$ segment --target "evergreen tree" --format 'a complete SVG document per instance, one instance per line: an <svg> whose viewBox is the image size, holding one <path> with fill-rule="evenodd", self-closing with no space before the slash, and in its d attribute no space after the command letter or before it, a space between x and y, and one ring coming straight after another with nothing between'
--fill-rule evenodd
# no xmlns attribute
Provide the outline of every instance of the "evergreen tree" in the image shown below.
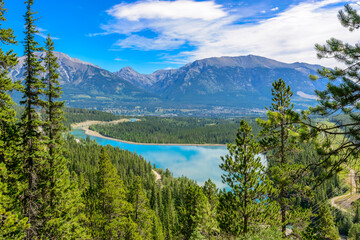
<svg viewBox="0 0 360 240"><path fill-rule="evenodd" d="M291 98L293 94L289 86L281 79L273 83L272 94L273 103L267 110L268 120L257 119L258 124L263 128L260 133L262 137L260 143L263 150L267 151L267 156L269 163L269 167L267 173L269 177L273 182L274 186L277 190L275 195L270 196L279 203L281 210L281 227L284 238L286 233L286 226L290 223L289 221L292 209L295 211L295 201L294 197L300 194L304 188L299 182L300 175L299 173L303 166L294 162L294 154L298 149L298 127L297 123L300 122L300 115L293 110L294 106L291 102Z"/></svg>
<svg viewBox="0 0 360 240"><path fill-rule="evenodd" d="M23 239L25 230L30 226L27 223L27 218L20 219L19 214L15 211L16 209L13 204L13 200L9 193L8 186L6 182L8 175L8 173L4 163L0 163L0 179L1 177L0 186L0 216L2 216L0 222L0 239Z"/></svg>
<svg viewBox="0 0 360 240"><path fill-rule="evenodd" d="M320 239L324 239L335 240L339 239L339 235L335 225L333 217L330 210L329 206L325 204L320 209L318 215L319 219L316 222L316 236Z"/></svg>
<svg viewBox="0 0 360 240"><path fill-rule="evenodd" d="M159 200L158 206L162 206L163 204L163 209L160 213L159 215L162 216L162 223L163 223L165 239L170 240L176 231L175 226L177 225L176 222L176 214L174 205L174 201L172 195L171 189L169 186L165 186L162 190L164 197L162 198L160 194L158 198Z"/></svg>
<svg viewBox="0 0 360 240"><path fill-rule="evenodd" d="M161 223L153 218L157 218L154 213L150 208L149 202L145 195L141 185L141 180L139 176L137 176L129 190L128 197L128 201L133 205L133 210L131 214L133 220L138 226L138 231L143 239L160 238L160 236L163 240L162 227L157 225L157 224ZM153 235L154 231L152 230L155 228L160 231L155 236Z"/></svg>
<svg viewBox="0 0 360 240"><path fill-rule="evenodd" d="M314 108L310 108L311 112L317 115L324 116L343 114L345 117L336 121L331 125L314 123L310 121L311 130L311 134L316 135L320 133L323 140L319 143L318 149L323 158L320 162L315 165L327 170L319 179L320 182L337 172L341 170L341 164L350 160L348 159L357 159L359 154L360 146L360 117L359 112L360 106L359 102L360 96L360 56L359 58L360 46L358 43L354 44L345 43L338 39L332 38L323 45L316 43L317 55L319 59L328 58L334 59L341 63L342 67L335 67L334 69L324 68L317 70L321 79L328 79L327 88L323 91L316 90L318 98L318 106ZM345 9L339 11L338 18L343 26L352 32L358 30L360 25L360 16L357 11L349 5L345 5ZM318 80L319 76L310 76L311 79Z"/></svg>
<svg viewBox="0 0 360 240"><path fill-rule="evenodd" d="M236 144L228 144L229 155L221 158L223 162L219 167L227 173L222 175L223 182L229 186L231 190L224 195L229 198L225 202L229 203L223 210L229 209L229 213L233 213L231 228L236 235L247 235L254 231L254 226L265 222L265 217L271 206L267 200L267 196L271 191L271 186L269 181L264 172L266 168L262 165L260 157L255 156L260 153L260 145L253 140L252 129L243 119L237 133ZM223 213L219 212L220 216Z"/></svg>
<svg viewBox="0 0 360 240"><path fill-rule="evenodd" d="M15 111L11 107L14 103L9 93L16 88L16 84L13 83L11 78L8 75L10 69L14 67L17 63L17 55L11 50L4 52L1 45L0 52L0 60L1 58L0 73L0 122L1 144L0 159L4 162L5 154L5 148L4 148L7 138L6 134L8 130L9 126L14 125L15 117ZM6 11L3 0L0 0L0 40L3 45L9 45L17 43L12 29L8 28L8 29L1 27L3 21L7 21L4 15Z"/></svg>
<svg viewBox="0 0 360 240"><path fill-rule="evenodd" d="M339 219L337 223L338 225L339 233L342 235L346 235L346 237L349 233L349 230L352 228L353 224L352 217L351 215L346 213L342 213L342 215L340 219Z"/></svg>
<svg viewBox="0 0 360 240"><path fill-rule="evenodd" d="M164 238L162 227L161 223L158 217L155 216L157 215L153 215L152 230L152 240L163 240Z"/></svg>
<svg viewBox="0 0 360 240"><path fill-rule="evenodd" d="M25 70L24 74L25 78L25 87L23 91L24 95L21 104L25 104L25 109L21 119L22 135L23 169L23 178L26 184L23 194L23 214L27 217L31 227L26 232L26 239L35 239L39 237L38 227L44 222L39 216L39 209L42 201L40 192L39 185L43 184L40 175L43 169L45 148L42 142L42 136L40 128L42 124L38 110L42 102L41 97L44 85L39 78L40 73L44 72L39 59L34 53L43 49L39 45L35 40L35 34L39 32L36 29L34 16L35 12L32 11L33 0L25 0L27 10L25 14L25 38L24 42L25 52Z"/></svg>
<svg viewBox="0 0 360 240"><path fill-rule="evenodd" d="M241 231L241 224L238 224L238 221L234 221L234 219L238 219L241 217L238 210L238 203L237 199L234 194L223 189L224 190L220 190L219 195L219 203L217 209L218 214L217 217L217 221L218 221L222 236L225 236L230 239L234 236L238 236Z"/></svg>
<svg viewBox="0 0 360 240"><path fill-rule="evenodd" d="M45 55L43 58L46 73L43 82L46 87L44 91L45 99L43 103L43 108L45 111L45 121L43 127L43 131L46 137L47 153L42 177L47 184L42 189L42 195L44 199L42 206L42 217L45 223L41 225L43 238L58 239L79 237L81 236L73 236L74 232L70 229L77 224L73 221L77 218L71 214L76 212L80 202L74 202L74 198L73 194L77 191L71 185L69 172L66 165L66 160L63 155L62 131L64 130L62 122L64 121L63 110L64 102L57 101L61 96L61 89L58 81L59 75L56 71L59 66L53 52L54 50L54 44L49 34L46 40ZM82 232L79 228L77 232Z"/></svg>
<svg viewBox="0 0 360 240"><path fill-rule="evenodd" d="M186 240L190 239L194 232L195 231L203 232L209 229L213 232L216 228L217 223L215 218L211 219L209 215L210 206L206 197L203 193L201 187L197 186L188 186L185 193L184 204L180 208L179 219L181 226L180 232L182 236L182 238ZM208 231L207 234L211 235L213 233Z"/></svg>
<svg viewBox="0 0 360 240"><path fill-rule="evenodd" d="M357 223L353 225L349 231L348 239L351 240L360 240L360 224L358 223Z"/></svg>
<svg viewBox="0 0 360 240"><path fill-rule="evenodd" d="M212 182L211 179L209 179L204 183L203 190L203 191L206 197L207 197L212 209L216 209L218 204L218 190L215 183Z"/></svg>
<svg viewBox="0 0 360 240"><path fill-rule="evenodd" d="M329 206L326 204L321 206L318 212L317 216L311 224L307 226L306 230L303 233L303 239L307 240L320 240L324 239L335 240L340 239L337 227L335 225L334 219L331 213Z"/></svg>
<svg viewBox="0 0 360 240"><path fill-rule="evenodd" d="M203 235L209 239L215 238L220 233L219 224L217 221L218 215L217 211L218 207L218 190L215 184L210 180L212 179L208 179L204 184L202 188L204 195L207 197L208 203L206 203L204 210L206 213L204 214L205 218L202 222L202 226L201 229L203 229Z"/></svg>
<svg viewBox="0 0 360 240"><path fill-rule="evenodd" d="M88 205L92 205L88 209L90 210L89 217L92 238L97 239L120 239L130 235L135 235L126 231L128 231L127 227L132 225L128 218L129 213L132 211L131 205L125 200L126 194L123 184L115 168L110 161L108 156L103 147L101 150L99 165L94 189L90 189L90 194L88 194Z"/></svg>
<svg viewBox="0 0 360 240"><path fill-rule="evenodd" d="M70 179L70 187L66 189L67 191L64 203L68 204L65 209L68 211L65 215L67 217L64 219L69 219L69 221L65 223L63 227L64 231L63 238L76 239L88 239L90 238L89 234L89 230L85 227L88 220L85 210L86 210L86 207L84 198L85 192L88 186L88 182L84 178L82 174L78 175L73 172Z"/></svg>
<svg viewBox="0 0 360 240"><path fill-rule="evenodd" d="M360 223L360 204L358 202L354 202L356 203L355 208L355 215L353 221L353 223Z"/></svg>
<svg viewBox="0 0 360 240"><path fill-rule="evenodd" d="M7 10L4 6L4 1L0 0L0 40L2 44L0 48L0 58L1 62L0 69L0 217L0 239L18 239L23 237L25 228L28 228L27 218L22 218L18 210L17 212L18 207L19 191L17 183L21 167L18 158L19 153L18 149L19 137L18 129L15 124L15 111L11 108L14 103L9 93L18 87L17 84L13 83L10 77L8 76L9 70L17 64L17 57L13 50L9 50L8 52L4 52L3 47L5 45L11 45L16 43L15 37L11 28L1 28L2 22L6 21L5 14Z"/></svg>

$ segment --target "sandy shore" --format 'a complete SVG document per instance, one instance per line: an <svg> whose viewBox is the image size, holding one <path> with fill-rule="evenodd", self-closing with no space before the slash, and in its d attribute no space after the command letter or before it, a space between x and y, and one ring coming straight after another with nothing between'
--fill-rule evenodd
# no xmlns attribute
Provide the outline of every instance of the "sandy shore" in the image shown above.
<svg viewBox="0 0 360 240"><path fill-rule="evenodd" d="M73 124L70 126L73 128L79 128L88 127L92 125L101 124L114 124L122 122L128 122L131 120L127 119L118 119L120 120L109 121L111 122L99 121L87 121L79 123Z"/></svg>
<svg viewBox="0 0 360 240"><path fill-rule="evenodd" d="M105 139L111 140L124 143L136 145L151 145L176 146L228 146L225 144L189 144L173 143L175 144L168 143L162 144L164 143L142 143L127 141L109 137L104 136L97 132L89 129L90 125L97 124L107 124L119 122L124 122L131 121L128 119L121 119L114 121L110 122L92 121L88 121L72 125L72 128L79 128L84 130L86 135L104 138Z"/></svg>

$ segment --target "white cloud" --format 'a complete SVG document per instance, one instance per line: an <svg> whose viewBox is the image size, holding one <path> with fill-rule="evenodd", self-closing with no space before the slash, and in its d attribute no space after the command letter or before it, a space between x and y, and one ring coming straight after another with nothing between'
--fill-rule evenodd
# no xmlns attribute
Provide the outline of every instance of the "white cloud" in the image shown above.
<svg viewBox="0 0 360 240"><path fill-rule="evenodd" d="M126 19L130 21L137 21L141 19L183 19L185 18L190 19L213 20L226 16L226 12L221 9L221 6L216 4L212 1L197 2L189 0L184 0L180 1L141 1L136 3L124 4L120 4L116 5L107 11L108 14L115 17L119 19Z"/></svg>
<svg viewBox="0 0 360 240"><path fill-rule="evenodd" d="M47 39L48 35L47 33L46 35L47 30L40 27L35 28L37 29L38 33L35 34L45 39ZM56 37L50 36L52 40L58 40L61 39Z"/></svg>
<svg viewBox="0 0 360 240"><path fill-rule="evenodd" d="M185 62L208 57L233 56L252 54L264 56L286 62L294 62L298 61L332 66L336 65L334 60L318 60L314 48L314 43L323 43L331 37L338 38L353 43L357 42L357 33L351 33L338 22L337 15L338 10L342 8L339 4L346 4L343 0L304 1L287 9L268 19L249 24L237 24L243 17L250 18L239 13L239 9L224 10L221 6L211 1L198 2L187 0L177 0L175 1L142 1L129 4L121 4L115 6L107 12L114 17L113 22L102 26L106 34L117 33L123 36L115 45L124 48L132 48L146 50L170 50L180 48L185 44L193 46L195 50L182 52L175 56L167 56L168 60L175 61L181 60ZM156 36L152 38L148 38L138 35L142 30L151 30ZM181 6L188 11L176 11L174 6ZM252 14L256 15L262 12L255 9Z"/></svg>
<svg viewBox="0 0 360 240"><path fill-rule="evenodd" d="M116 61L128 61L126 59L118 58L113 59Z"/></svg>
<svg viewBox="0 0 360 240"><path fill-rule="evenodd" d="M275 11L279 10L279 7L275 7L271 9L271 11Z"/></svg>
<svg viewBox="0 0 360 240"><path fill-rule="evenodd" d="M131 35L124 40L120 40L114 44L117 46L119 46L123 48L132 48L144 50L153 50L174 49L184 44L184 40L180 40L163 37L159 38L153 38L153 39L140 36L136 35Z"/></svg>
<svg viewBox="0 0 360 240"><path fill-rule="evenodd" d="M315 95L313 95L307 94L301 91L298 91L297 94L298 95L303 98L308 99L314 100L318 100L318 97Z"/></svg>

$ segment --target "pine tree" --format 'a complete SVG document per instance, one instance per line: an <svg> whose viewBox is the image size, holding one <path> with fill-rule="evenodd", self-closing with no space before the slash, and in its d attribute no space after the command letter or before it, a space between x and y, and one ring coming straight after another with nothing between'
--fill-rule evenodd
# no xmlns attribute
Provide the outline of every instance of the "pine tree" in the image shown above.
<svg viewBox="0 0 360 240"><path fill-rule="evenodd" d="M320 209L318 214L319 218L316 222L316 236L320 239L324 239L335 240L339 239L339 235L337 229L335 225L334 219L331 213L330 209L328 205L323 205Z"/></svg>
<svg viewBox="0 0 360 240"><path fill-rule="evenodd" d="M349 232L348 239L351 240L360 240L360 225L359 223L355 223L350 229Z"/></svg>
<svg viewBox="0 0 360 240"><path fill-rule="evenodd" d="M212 209L216 209L218 204L218 190L215 183L212 182L211 179L209 179L204 183L203 190L203 191L206 197L207 197L210 204L212 208Z"/></svg>
<svg viewBox="0 0 360 240"><path fill-rule="evenodd" d="M8 10L4 8L4 1L0 0L0 40L3 45L0 47L0 58L1 62L0 67L0 216L2 216L0 220L0 239L18 239L23 237L25 228L28 228L27 218L21 218L20 213L15 209L18 209L18 202L14 200L19 199L19 191L17 182L18 180L21 167L18 160L19 151L17 146L20 140L17 126L15 124L15 112L11 107L14 103L9 93L10 92L18 88L17 84L12 82L11 78L8 76L9 70L17 64L17 57L13 50L9 50L8 52L4 52L2 48L5 45L11 45L16 43L15 37L11 28L1 28L2 22L6 21L4 14Z"/></svg>
<svg viewBox="0 0 360 240"><path fill-rule="evenodd" d="M293 94L290 87L281 79L273 83L272 94L273 103L267 110L268 120L257 119L257 123L262 127L260 134L262 137L260 143L263 150L267 151L267 157L269 161L269 167L267 173L269 177L273 182L276 189L276 195L271 195L272 198L279 203L281 210L281 227L284 237L286 233L286 227L289 223L289 216L292 210L295 210L295 201L294 197L306 189L299 182L300 175L299 172L304 168L302 165L296 164L293 160L294 153L298 151L298 124L300 121L300 115L293 110L294 106L291 102L291 98Z"/></svg>
<svg viewBox="0 0 360 240"><path fill-rule="evenodd" d="M190 239L194 232L195 231L202 231L201 227L206 227L205 224L207 224L209 220L208 210L211 208L206 197L199 186L194 186L190 185L186 190L184 201L184 204L180 207L179 220L181 227L180 233L182 234L182 238L186 240ZM212 234L209 231L208 234ZM216 219L210 219L215 220Z"/></svg>
<svg viewBox="0 0 360 240"><path fill-rule="evenodd" d="M42 229L43 238L58 239L76 237L81 237L71 235L75 232L70 231L73 225L77 225L74 221L72 213L76 212L77 207L80 203L74 201L71 190L76 191L74 188L71 189L70 175L66 165L66 160L63 155L62 131L64 130L63 123L64 119L63 112L64 102L58 100L61 96L61 88L58 81L59 75L56 71L59 66L53 52L54 50L54 44L49 34L46 40L45 54L43 60L45 67L45 76L43 82L46 87L44 91L45 99L43 103L43 108L45 111L45 121L43 127L43 131L46 137L47 152L46 159L46 163L42 172L42 177L47 184L42 189L42 193L44 200L42 207L42 218L45 220L41 227Z"/></svg>
<svg viewBox="0 0 360 240"><path fill-rule="evenodd" d="M72 173L70 179L70 186L67 190L67 194L65 194L66 197L64 203L68 205L66 208L66 218L64 219L69 219L69 221L65 223L63 228L64 230L63 238L74 239L88 239L90 238L88 229L85 226L88 221L85 210L86 210L85 202L84 197L86 189L88 186L88 182L84 178L82 174L78 176L74 173Z"/></svg>
<svg viewBox="0 0 360 240"><path fill-rule="evenodd" d="M353 223L360 223L360 205L358 202L355 206L355 213L353 221Z"/></svg>
<svg viewBox="0 0 360 240"><path fill-rule="evenodd" d="M1 135L1 141L4 142L0 146L1 148L5 143L5 139L6 127L14 124L15 112L11 107L14 103L9 93L9 92L14 90L16 86L8 75L10 69L14 67L17 63L17 55L11 50L5 53L1 47L0 50L0 55L1 63L0 70L1 68L0 77L0 119L1 123L0 127ZM9 45L17 43L12 29L0 28L0 35L1 43L5 45ZM0 0L0 25L1 27L1 22L6 21L4 14L6 11L3 0ZM4 150L0 151L1 159L4 159Z"/></svg>
<svg viewBox="0 0 360 240"><path fill-rule="evenodd" d="M26 0L27 8L25 15L25 39L23 43L25 48L25 70L24 74L25 78L25 87L23 91L24 95L21 104L25 104L25 109L21 119L22 136L23 168L24 181L27 183L23 193L23 213L28 219L31 226L26 232L26 239L35 239L39 237L38 228L42 223L43 220L38 216L41 203L40 185L43 179L39 178L44 162L44 153L46 152L42 140L41 128L42 124L38 110L42 104L41 96L44 85L38 76L44 71L40 60L36 57L35 52L43 50L35 40L35 35L38 31L36 29L34 16L35 12L32 11L33 0Z"/></svg>
<svg viewBox="0 0 360 240"><path fill-rule="evenodd" d="M126 200L126 193L122 182L115 168L110 161L108 156L103 147L101 151L95 186L90 191L88 202L87 204L92 206L88 207L90 216L89 218L92 238L97 239L121 239L123 238L132 239L125 236L136 236L136 233L128 232L128 227L133 225L128 217L132 210L131 205Z"/></svg>
<svg viewBox="0 0 360 240"><path fill-rule="evenodd" d="M156 237L163 237L162 230L160 226L155 226L152 224L157 224L161 222L152 219L156 217L154 212L150 208L149 202L142 188L141 184L141 180L139 176L137 176L134 181L132 185L129 189L128 197L128 201L132 204L133 210L131 214L133 220L138 226L138 231L143 239L150 239ZM157 236L153 236L153 227L160 231Z"/></svg>
<svg viewBox="0 0 360 240"><path fill-rule="evenodd" d="M217 221L218 214L217 212L219 199L218 198L218 190L215 184L210 180L212 179L208 179L204 184L205 185L201 188L208 201L205 205L204 209L205 213L204 216L205 216L202 222L202 226L201 228L204 236L206 236L208 240L209 239L215 238L220 233L219 224Z"/></svg>
<svg viewBox="0 0 360 240"><path fill-rule="evenodd" d="M329 117L329 116L342 114L346 117L336 120L333 125L314 123L310 121L311 133L313 135L321 134L322 141L319 143L318 150L322 157L321 162L315 165L327 170L319 180L320 184L325 179L337 172L341 170L342 163L347 162L351 159L357 159L359 155L360 145L360 117L359 112L360 106L359 102L360 96L360 57L358 53L360 52L360 46L358 43L354 44L345 43L338 39L332 38L323 45L316 44L317 55L319 59L330 58L337 60L343 66L332 69L324 68L318 70L321 79L327 79L328 81L326 90L322 91L317 90L316 93L318 97L318 106L314 108L310 108L311 112L317 115ZM345 9L339 11L338 18L343 26L352 32L358 30L360 26L360 16L357 11L349 5L345 5ZM319 76L309 76L313 80L319 79Z"/></svg>
<svg viewBox="0 0 360 240"><path fill-rule="evenodd" d="M162 229L162 225L158 217L154 214L152 218L153 218L152 227L152 240L164 240L163 230Z"/></svg>
<svg viewBox="0 0 360 240"><path fill-rule="evenodd" d="M236 144L228 144L229 155L222 157L222 163L219 167L227 173L222 175L223 183L227 184L230 188L230 190L226 196L230 198L228 200L229 205L225 208L230 207L229 211L234 213L232 221L238 226L232 231L237 233L237 235L247 235L254 231L253 227L264 222L266 218L265 216L270 209L271 204L267 203L267 194L272 192L270 182L264 173L265 168L261 162L260 157L255 156L260 153L260 145L254 141L252 133L252 129L247 122L241 120L237 135ZM220 216L223 212L219 212Z"/></svg>
<svg viewBox="0 0 360 240"><path fill-rule="evenodd" d="M238 201L234 194L231 192L224 189L219 191L219 201L217 209L218 214L217 217L217 221L218 221L222 236L227 236L227 238L231 239L231 237L238 236L241 231L241 224L238 224L238 221L234 221L234 219L239 219L240 217L238 209Z"/></svg>
<svg viewBox="0 0 360 240"><path fill-rule="evenodd" d="M164 195L163 199L160 194L158 198L159 200L159 206L163 206L163 209L161 210L159 215L162 217L162 223L163 223L165 239L170 240L171 240L173 235L174 235L176 222L176 215L174 207L174 201L172 195L171 189L169 186L165 186L162 190L162 191Z"/></svg>
<svg viewBox="0 0 360 240"><path fill-rule="evenodd" d="M30 226L27 223L27 218L20 219L19 215L16 211L16 209L13 203L12 195L9 194L8 186L6 182L8 176L8 172L6 168L4 163L0 163L0 179L1 177L0 186L0 214L2 217L0 221L0 239L23 239L25 230Z"/></svg>

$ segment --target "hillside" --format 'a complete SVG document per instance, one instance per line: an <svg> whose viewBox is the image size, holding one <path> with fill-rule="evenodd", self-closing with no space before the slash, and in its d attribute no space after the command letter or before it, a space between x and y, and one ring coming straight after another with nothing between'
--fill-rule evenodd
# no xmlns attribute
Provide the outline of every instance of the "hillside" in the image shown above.
<svg viewBox="0 0 360 240"><path fill-rule="evenodd" d="M138 104L140 100L147 100L155 102L159 101L155 96L137 87L112 73L111 72L89 63L71 57L63 53L55 52L55 55L58 59L60 79L59 80L63 88L63 99L67 101L67 106L87 108L101 108L112 106L116 106L124 102L130 105L134 105ZM13 80L23 80L24 64L25 57L20 57L18 65L10 72ZM18 101L20 94L16 94L15 99ZM37 52L37 56L41 57L44 55Z"/></svg>
<svg viewBox="0 0 360 240"><path fill-rule="evenodd" d="M152 92L157 93L164 98L173 102L190 103L195 104L207 104L221 106L237 106L251 108L257 107L259 104L266 105L270 102L271 94L269 90L273 81L279 78L283 78L292 88L294 93L294 100L298 107L301 108L313 103L315 98L314 93L314 89L324 89L326 83L321 81L314 82L309 79L309 74L313 74L322 66L303 63L297 63L289 64L262 57L251 55L246 56L211 58L196 61L188 64L178 69L156 71L152 74L140 74L128 67L114 73L128 81Z"/></svg>
<svg viewBox="0 0 360 240"><path fill-rule="evenodd" d="M294 93L293 100L296 108L304 109L315 103L314 89L325 89L325 83L320 80L314 82L309 79L309 74L314 74L321 66L302 63L289 64L262 57L251 55L247 56L211 58L200 60L190 63L178 69L160 70L150 74L140 74L130 67L124 68L117 72L113 73L97 66L71 57L63 53L55 52L59 64L60 82L63 88L63 97L68 107L76 107L114 111L121 114L144 115L154 114L195 115L202 115L205 111L213 116L219 114L236 113L241 109L253 109L268 105L271 100L271 85L274 80L282 78L290 85ZM22 80L24 71L24 57L20 57L18 65L10 72L13 80ZM20 100L22 94L16 92L13 96L16 101ZM36 54L41 57L41 53Z"/></svg>

